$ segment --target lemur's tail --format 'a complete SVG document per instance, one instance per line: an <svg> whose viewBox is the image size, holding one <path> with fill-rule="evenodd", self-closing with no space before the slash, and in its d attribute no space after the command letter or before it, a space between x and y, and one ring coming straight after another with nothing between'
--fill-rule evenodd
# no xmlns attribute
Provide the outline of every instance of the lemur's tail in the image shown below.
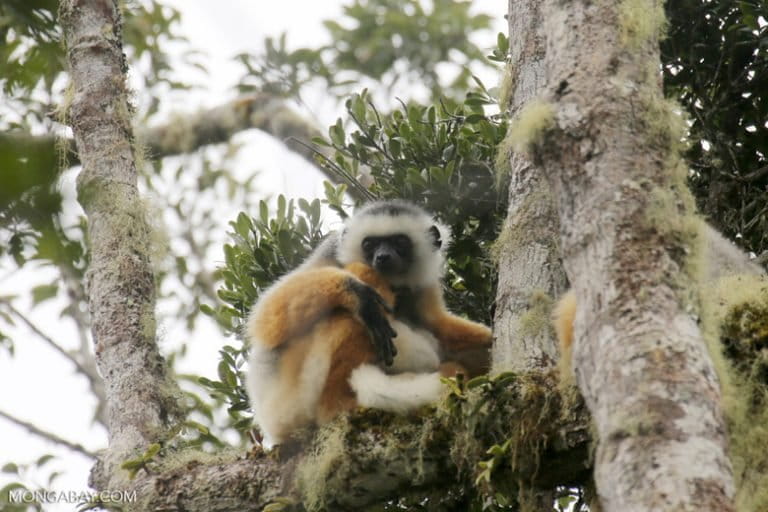
<svg viewBox="0 0 768 512"><path fill-rule="evenodd" d="M360 406L402 413L437 401L440 397L443 390L439 372L425 373L413 373L409 372L393 375L386 374L376 365L364 364L355 369L352 373L349 380L352 388L355 392Z"/></svg>

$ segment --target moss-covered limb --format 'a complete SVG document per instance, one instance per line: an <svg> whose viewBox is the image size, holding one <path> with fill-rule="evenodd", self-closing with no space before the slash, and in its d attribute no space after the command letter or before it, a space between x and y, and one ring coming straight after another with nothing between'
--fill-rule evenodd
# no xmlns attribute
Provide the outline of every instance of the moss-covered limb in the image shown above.
<svg viewBox="0 0 768 512"><path fill-rule="evenodd" d="M175 114L170 122L152 127L139 127L135 129L136 137L146 151L149 158L156 159L191 152L207 145L227 142L239 132L250 129L257 129L267 133L284 143L323 173L328 172L316 164L314 151L310 150L312 137L322 137L323 133L312 123L290 108L283 99L266 93L260 93L240 97L227 103L195 113ZM50 155L50 161L55 161L58 152L63 168L73 167L81 162L75 143L72 139L61 139L52 134L34 135L24 132L0 133L0 144L9 144L28 153ZM332 182L338 181L336 175L327 175ZM324 153L324 148L318 146L317 151Z"/></svg>
<svg viewBox="0 0 768 512"><path fill-rule="evenodd" d="M297 143L292 138L309 145L312 138L323 135L314 124L303 118L287 105L284 99L265 93L260 93L240 97L225 104L193 114L174 114L172 121L163 125L137 130L138 137L146 146L149 154L153 159L192 151L205 145L226 142L238 132L253 128L261 130L284 142L291 149L295 151L314 165L314 153L308 148Z"/></svg>
<svg viewBox="0 0 768 512"><path fill-rule="evenodd" d="M126 510L180 510L193 511L262 510L268 503L296 504L284 510L359 510L379 507L388 502L405 506L429 499L429 510L452 510L491 500L508 499L511 503L540 489L551 490L557 486L586 484L589 471L589 418L576 390L558 391L558 377L551 373L520 376L509 374L463 382L451 381L442 404L404 417L367 409L343 416L309 436L301 449L282 447L272 453L210 455L192 450L163 449L141 467L127 489L137 492L139 502L129 505Z"/></svg>
<svg viewBox="0 0 768 512"><path fill-rule="evenodd" d="M768 452L755 448L768 445L768 277L751 274L743 274L723 278L707 286L704 292L705 327L710 348L722 386L723 406L728 428L731 456L736 484L736 507L738 511L753 512L768 510Z"/></svg>
<svg viewBox="0 0 768 512"><path fill-rule="evenodd" d="M492 379L482 378L466 383L453 383L451 392L437 410L409 417L399 417L372 411L341 419L321 430L307 456L298 465L297 487L308 510L360 507L396 498L412 492L415 486L422 497L432 490L442 490L444 500L455 500L459 496L493 500L500 493L513 500L521 492L553 488L557 485L584 484L588 474L589 418L577 393L558 391L555 373L520 376L502 374Z"/></svg>
<svg viewBox="0 0 768 512"><path fill-rule="evenodd" d="M720 337L726 357L740 374L747 378L763 385L768 385L768 280L751 278L746 282L746 277L735 278L736 282L731 284L739 287L738 293L747 295L751 292L757 295L754 298L735 303L728 308L720 326Z"/></svg>
<svg viewBox="0 0 768 512"><path fill-rule="evenodd" d="M177 459L174 466L153 474L139 474L127 490L129 495L136 495L136 501L132 503L122 503L125 511L172 510L220 512L244 511L262 511L268 505L280 499L285 493L288 477L278 461L263 455L256 459L242 457L230 460L211 460L211 456L200 453L200 458L188 457L186 461Z"/></svg>
<svg viewBox="0 0 768 512"><path fill-rule="evenodd" d="M97 363L105 381L109 449L92 475L92 484L99 489L120 489L126 483L127 473L119 469L120 462L127 456L161 439L183 414L179 402L180 392L171 378L156 345L154 307L155 282L150 260L151 249L149 224L137 190L137 174L133 156L131 122L125 83L126 62L122 51L120 12L116 2L100 0L70 0L61 3L60 15L73 87L73 94L66 118L71 124L83 167L78 179L79 199L88 217L90 257L86 281Z"/></svg>

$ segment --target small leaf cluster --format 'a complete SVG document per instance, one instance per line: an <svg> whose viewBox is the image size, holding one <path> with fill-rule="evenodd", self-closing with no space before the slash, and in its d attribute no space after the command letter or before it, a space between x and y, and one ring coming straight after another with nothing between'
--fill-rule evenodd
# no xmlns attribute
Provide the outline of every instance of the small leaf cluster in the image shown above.
<svg viewBox="0 0 768 512"><path fill-rule="evenodd" d="M516 374L508 372L492 377L485 375L467 381L461 378L443 380L450 392L443 404L445 409L442 413L447 415L448 424L455 423L456 431L465 433L455 440L452 455L457 465L468 477L467 488L478 495L473 499L482 504L482 510L498 511L509 510L518 510L515 498L518 494L519 486L514 478L509 478L509 472L514 446L519 440L508 434L506 429L494 419L505 407L519 407L518 378Z"/></svg>
<svg viewBox="0 0 768 512"><path fill-rule="evenodd" d="M260 293L280 277L299 265L322 239L321 222L321 203L317 198L311 202L301 199L296 202L279 195L277 202L276 216L272 217L266 201L259 202L259 216L254 218L241 211L236 220L230 222L232 243L224 245L224 266L221 271L222 285L217 294L224 304L214 309L205 305L200 308L203 312L214 317L225 330L231 333L239 332L249 309Z"/></svg>
<svg viewBox="0 0 768 512"><path fill-rule="evenodd" d="M208 389L212 397L218 401L226 403L230 426L243 432L251 428L252 420L250 415L242 414L250 409L245 389L245 377L241 369L246 359L246 351L244 346L237 348L226 344L219 352L221 358L217 367L219 380L213 380L203 377L198 377L198 383Z"/></svg>
<svg viewBox="0 0 768 512"><path fill-rule="evenodd" d="M468 380L460 378L443 380L450 392L437 411L441 421L445 422L449 431L458 433L452 441L451 455L456 465L464 476L466 492L473 495L472 501L482 505L470 509L488 511L525 510L536 492L534 481L546 449L559 437L561 426L569 420L562 418L563 407L561 394L553 392L553 385L557 377L553 374L518 374L507 372L492 376L484 375ZM574 512L584 510L581 488L574 486L556 486L554 509L560 510L572 503ZM511 424L507 418L516 418Z"/></svg>

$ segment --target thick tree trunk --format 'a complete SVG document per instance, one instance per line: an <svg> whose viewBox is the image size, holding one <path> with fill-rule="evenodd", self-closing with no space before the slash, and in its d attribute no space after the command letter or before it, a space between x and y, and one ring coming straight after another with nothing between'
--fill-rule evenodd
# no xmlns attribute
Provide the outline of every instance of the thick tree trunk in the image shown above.
<svg viewBox="0 0 768 512"><path fill-rule="evenodd" d="M513 153L510 158L509 210L499 241L499 278L494 325L493 371L541 371L552 367L558 356L549 320L552 300L565 290L565 276L560 262L557 237L558 222L549 185L525 154ZM541 16L539 3L509 0L510 66L502 89L509 90L511 98L508 106L513 116L543 88L546 82L544 65L545 39L541 31Z"/></svg>
<svg viewBox="0 0 768 512"><path fill-rule="evenodd" d="M60 15L74 91L68 115L84 167L78 178L79 199L88 217L90 257L86 280L98 368L105 380L108 408L109 450L92 476L95 487L117 489L128 474L118 469L121 462L162 438L169 426L181 416L178 389L168 375L165 362L159 354L155 340L154 296L155 283L149 257L149 226L137 189L137 177L132 150L131 122L125 83L125 60L122 50L120 13L115 0L69 0L61 3Z"/></svg>
<svg viewBox="0 0 768 512"><path fill-rule="evenodd" d="M663 18L662 2L650 0L610 0L565 2L546 0L541 6L547 40L547 102L518 119L517 147L528 147L541 162L557 196L565 266L578 299L573 360L577 381L591 411L599 438L595 462L595 479L604 511L665 510L673 511L732 510L733 482L726 447L725 427L720 407L719 383L697 322L697 265L703 232L693 215L684 187L686 169L675 152L680 133L669 126L676 117L660 95L658 44Z"/></svg>

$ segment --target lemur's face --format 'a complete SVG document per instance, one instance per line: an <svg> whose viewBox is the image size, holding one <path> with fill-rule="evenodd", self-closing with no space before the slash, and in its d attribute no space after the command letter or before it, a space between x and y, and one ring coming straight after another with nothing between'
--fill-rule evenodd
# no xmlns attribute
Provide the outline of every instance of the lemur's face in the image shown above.
<svg viewBox="0 0 768 512"><path fill-rule="evenodd" d="M414 205L399 201L385 201L371 204L346 220L344 230L339 236L336 251L336 261L342 266L355 262L363 262L377 270L392 286L416 289L438 285L442 274L444 249L450 238L450 230L435 221L432 216Z"/></svg>
<svg viewBox="0 0 768 512"><path fill-rule="evenodd" d="M366 236L361 243L361 247L365 262L384 275L393 276L405 274L410 270L414 256L414 246L410 236L401 233L378 236Z"/></svg>

